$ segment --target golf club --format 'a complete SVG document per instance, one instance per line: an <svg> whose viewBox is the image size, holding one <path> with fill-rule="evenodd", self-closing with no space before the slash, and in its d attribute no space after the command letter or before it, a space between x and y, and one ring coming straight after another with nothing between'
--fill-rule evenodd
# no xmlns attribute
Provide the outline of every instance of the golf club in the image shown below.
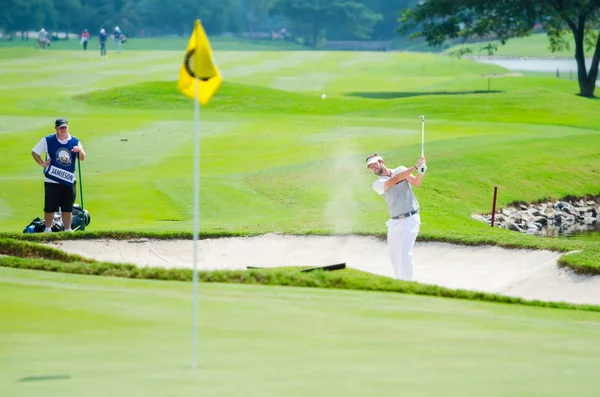
<svg viewBox="0 0 600 397"><path fill-rule="evenodd" d="M424 143L425 123L425 116L423 115L418 116L421 118L422 122L422 149L421 156L424 156ZM419 167L419 173L423 174L426 170L427 169L426 164L424 161Z"/></svg>
<svg viewBox="0 0 600 397"><path fill-rule="evenodd" d="M78 152L77 155L77 167L79 175L79 178L80 196L82 217L81 222L81 231L85 231L86 218L85 214L85 210L83 198L82 176L81 172L80 157Z"/></svg>

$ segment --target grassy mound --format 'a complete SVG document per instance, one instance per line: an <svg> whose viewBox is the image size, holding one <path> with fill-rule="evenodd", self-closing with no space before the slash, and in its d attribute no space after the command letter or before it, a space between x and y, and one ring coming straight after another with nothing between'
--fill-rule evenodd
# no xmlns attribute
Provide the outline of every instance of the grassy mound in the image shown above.
<svg viewBox="0 0 600 397"><path fill-rule="evenodd" d="M575 252L561 257L558 262L558 265L570 268L579 273L588 274L593 274L597 275L600 274L600 243L587 245L582 251Z"/></svg>
<svg viewBox="0 0 600 397"><path fill-rule="evenodd" d="M539 307L596 311L600 312L600 306L570 304L562 302L549 302L530 300L474 291L456 290L438 286L422 284L415 282L405 282L352 269L330 272L324 271L302 272L300 267L288 267L284 268L258 269L244 271L236 270L228 270L198 271L199 282L215 283L253 284L351 290L387 292L441 297L468 300L516 304ZM137 267L133 265L91 261L83 262L77 255L66 255L63 260L22 258L11 256L0 256L0 266L17 269L36 270L74 274L171 281L192 281L194 273L190 269L151 267Z"/></svg>
<svg viewBox="0 0 600 397"><path fill-rule="evenodd" d="M444 119L512 123L547 124L596 128L600 123L600 115L597 111L598 105L596 101L575 96L572 90L572 82L532 77L494 78L490 92L485 89L486 82L470 82L455 87L449 86L444 90L393 92L347 92L321 99L320 95L298 92L291 92L270 88L225 82L205 111L211 114L236 113L271 115L328 116L347 116L380 118L407 117L422 112L434 119ZM176 87L176 82L150 82L137 85L108 89L77 96L77 100L93 105L131 109L188 109L192 106L190 100L180 94ZM583 113L587 114L586 118L579 117Z"/></svg>

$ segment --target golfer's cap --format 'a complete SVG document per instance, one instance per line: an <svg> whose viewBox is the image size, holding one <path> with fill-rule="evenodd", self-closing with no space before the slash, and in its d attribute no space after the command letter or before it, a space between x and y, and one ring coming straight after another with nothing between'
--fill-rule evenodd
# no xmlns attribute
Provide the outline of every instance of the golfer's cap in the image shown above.
<svg viewBox="0 0 600 397"><path fill-rule="evenodd" d="M60 128L64 126L68 126L68 122L67 120L63 118L60 118L55 121L55 128Z"/></svg>
<svg viewBox="0 0 600 397"><path fill-rule="evenodd" d="M370 157L367 161L367 167L372 164L384 159L381 156L377 155L374 156Z"/></svg>

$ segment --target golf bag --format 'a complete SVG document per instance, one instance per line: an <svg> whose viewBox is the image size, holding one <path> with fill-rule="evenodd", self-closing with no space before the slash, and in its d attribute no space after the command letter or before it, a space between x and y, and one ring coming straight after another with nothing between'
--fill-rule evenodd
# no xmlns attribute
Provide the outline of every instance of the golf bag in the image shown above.
<svg viewBox="0 0 600 397"><path fill-rule="evenodd" d="M73 204L71 227L73 231L80 231L84 218L85 220L85 226L90 225L91 217L87 210L82 211L80 204ZM37 217L24 229L23 233L42 233L45 229L45 224L43 219ZM62 219L62 215L59 213L55 213L51 229L54 232L64 231L65 229Z"/></svg>
<svg viewBox="0 0 600 397"><path fill-rule="evenodd" d="M23 233L40 233L44 231L45 229L45 225L44 220L39 218L40 217L36 217L24 230Z"/></svg>
<svg viewBox="0 0 600 397"><path fill-rule="evenodd" d="M72 212L72 230L75 231L81 230L82 223L85 219L85 227L87 227L91 221L91 216L87 210L82 211L82 207L78 204L74 204Z"/></svg>

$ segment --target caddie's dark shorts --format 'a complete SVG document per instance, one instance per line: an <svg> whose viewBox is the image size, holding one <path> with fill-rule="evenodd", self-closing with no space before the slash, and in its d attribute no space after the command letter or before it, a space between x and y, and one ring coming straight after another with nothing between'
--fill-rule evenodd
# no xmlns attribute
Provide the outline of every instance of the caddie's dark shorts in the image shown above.
<svg viewBox="0 0 600 397"><path fill-rule="evenodd" d="M58 212L60 207L61 212L72 212L73 206L76 199L76 182L71 186L64 185L64 184L45 182L45 189L44 212Z"/></svg>

